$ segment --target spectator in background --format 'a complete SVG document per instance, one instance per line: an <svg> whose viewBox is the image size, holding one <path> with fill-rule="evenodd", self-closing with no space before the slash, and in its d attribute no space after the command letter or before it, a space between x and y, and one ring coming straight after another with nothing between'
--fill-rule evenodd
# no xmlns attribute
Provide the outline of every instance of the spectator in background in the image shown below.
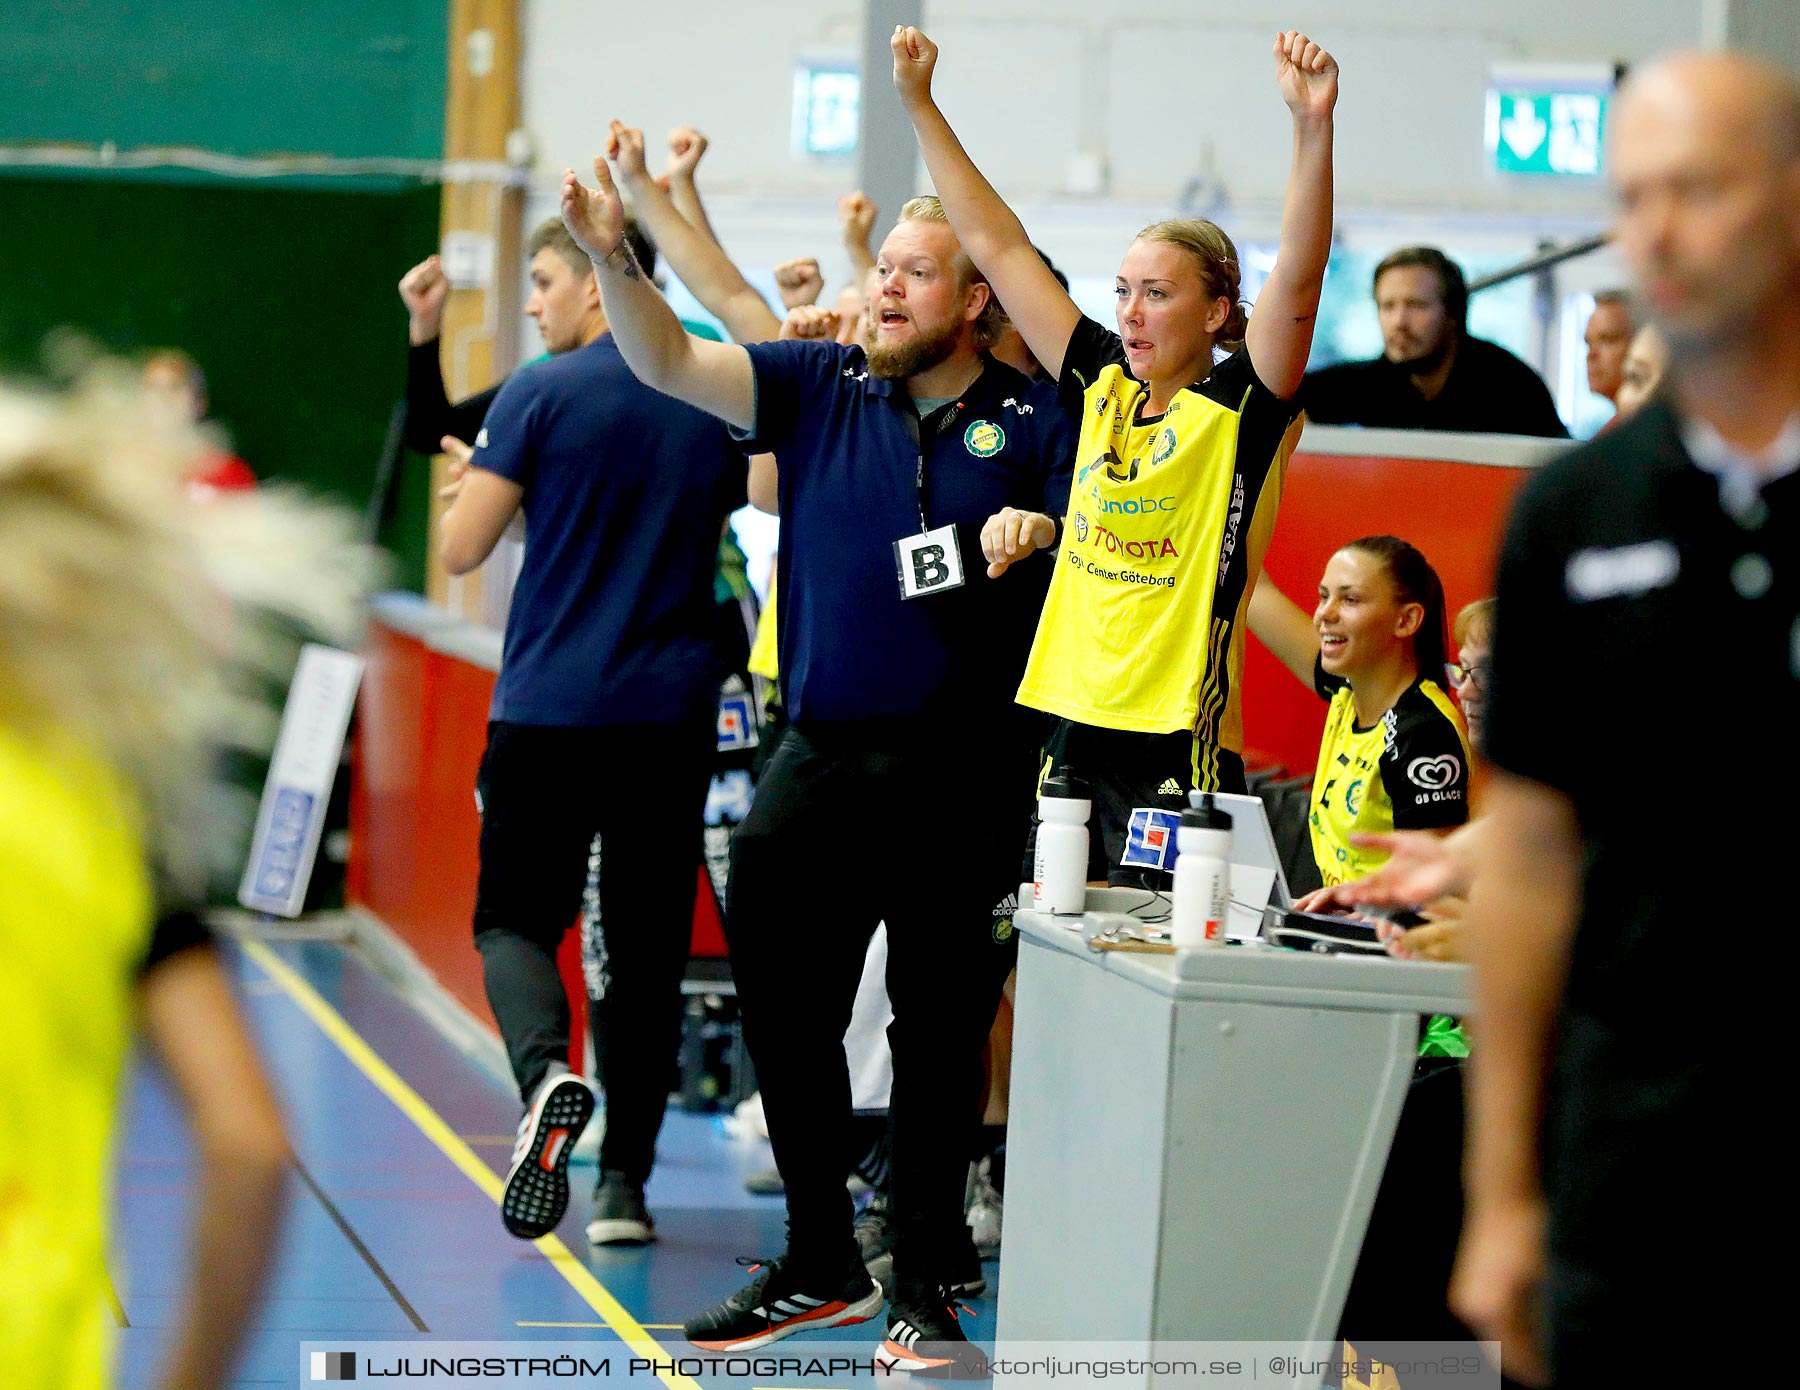
<svg viewBox="0 0 1800 1390"><path fill-rule="evenodd" d="M1307 373L1300 397L1309 418L1317 423L1386 428L1505 433L1564 438L1568 436L1546 384L1530 366L1500 346L1467 334L1467 285L1461 268L1437 248L1417 246L1391 252L1376 268L1372 285L1384 343L1383 357L1321 368Z"/></svg>
<svg viewBox="0 0 1800 1390"><path fill-rule="evenodd" d="M1626 354L1633 337L1634 327L1628 293L1620 288L1598 291L1594 296L1594 307L1584 331L1586 350L1586 369L1589 390L1617 406Z"/></svg>
<svg viewBox="0 0 1800 1390"><path fill-rule="evenodd" d="M1471 745L1480 752L1485 719L1486 689L1489 681L1488 662L1491 645L1495 602L1491 597L1473 601L1461 609L1454 620L1453 639L1457 646L1456 659L1445 666L1451 689L1461 708Z"/></svg>
<svg viewBox="0 0 1800 1390"><path fill-rule="evenodd" d="M1800 758L1800 90L1792 73L1739 53L1671 57L1633 70L1609 117L1606 168L1615 193L1615 241L1646 315L1661 328L1672 350L1666 390L1606 434L1534 472L1520 492L1502 549L1486 750L1491 766L1469 933L1480 1038L1471 1072L1467 1215L1452 1303L1482 1337L1501 1339L1510 1373L1570 1388L1620 1383L1620 1355L1644 1353L1663 1366L1707 1367L1792 1315L1788 1286L1747 1273L1743 1237L1792 1231L1797 1209L1792 1183L1769 1180L1769 1118L1789 1084L1791 993L1779 924L1769 951L1758 906L1793 858L1792 821L1776 807ZM1676 672L1705 673L1684 705L1649 693ZM1692 719L1705 744L1697 764L1680 730Z"/></svg>
<svg viewBox="0 0 1800 1390"><path fill-rule="evenodd" d="M1669 350L1667 342L1660 330L1652 324L1645 324L1635 335L1627 352L1623 366L1621 386L1617 398L1618 418L1623 418L1633 413L1654 395L1660 386L1668 366Z"/></svg>
<svg viewBox="0 0 1800 1390"><path fill-rule="evenodd" d="M149 354L142 367L141 384L152 407L168 410L170 420L179 425L203 426L207 420L209 405L206 377L196 361L181 349L163 348ZM186 480L190 494L201 499L221 492L255 489L257 478L245 462L224 446L221 433L212 428L201 433L206 448Z"/></svg>

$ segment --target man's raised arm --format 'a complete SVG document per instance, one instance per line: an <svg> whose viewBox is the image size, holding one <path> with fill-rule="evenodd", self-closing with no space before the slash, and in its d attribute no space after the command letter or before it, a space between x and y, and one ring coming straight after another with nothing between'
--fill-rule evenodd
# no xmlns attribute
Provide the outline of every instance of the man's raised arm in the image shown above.
<svg viewBox="0 0 1800 1390"><path fill-rule="evenodd" d="M680 126L671 131L668 139L670 155L665 174L657 183L667 191L676 210L686 222L715 245L720 244L699 195L696 180L697 165L710 144L705 136L692 127Z"/></svg>
<svg viewBox="0 0 1800 1390"><path fill-rule="evenodd" d="M755 374L748 353L740 346L712 342L689 335L649 278L644 274L623 239L624 208L604 158L594 161L595 189L584 187L571 169L564 172L560 209L565 226L593 263L607 321L625 361L637 377L655 389L711 413L737 429L748 431L755 425Z"/></svg>
<svg viewBox="0 0 1800 1390"><path fill-rule="evenodd" d="M618 164L618 179L632 200L634 212L659 247L671 270L706 308L722 322L736 342L766 341L777 337L781 321L710 234L697 230L677 208L670 195L647 172L642 131L612 121L606 154Z"/></svg>

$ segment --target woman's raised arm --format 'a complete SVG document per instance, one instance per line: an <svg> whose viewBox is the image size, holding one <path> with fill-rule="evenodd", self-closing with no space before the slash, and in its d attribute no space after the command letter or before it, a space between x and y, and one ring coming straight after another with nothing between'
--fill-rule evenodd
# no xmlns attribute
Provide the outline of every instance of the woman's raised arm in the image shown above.
<svg viewBox="0 0 1800 1390"><path fill-rule="evenodd" d="M1333 115L1338 89L1338 67L1331 55L1296 30L1276 36L1274 51L1278 83L1294 120L1294 154L1285 197L1278 259L1256 302L1246 333L1246 344L1257 375L1276 396L1288 400L1298 391L1309 357L1332 235L1334 192L1332 152Z"/></svg>
<svg viewBox="0 0 1800 1390"><path fill-rule="evenodd" d="M973 163L931 96L931 80L939 49L916 27L897 27L891 39L894 84L912 124L936 193L963 248L986 279L1038 362L1054 378L1060 378L1064 355L1081 313L1039 256L1019 220Z"/></svg>

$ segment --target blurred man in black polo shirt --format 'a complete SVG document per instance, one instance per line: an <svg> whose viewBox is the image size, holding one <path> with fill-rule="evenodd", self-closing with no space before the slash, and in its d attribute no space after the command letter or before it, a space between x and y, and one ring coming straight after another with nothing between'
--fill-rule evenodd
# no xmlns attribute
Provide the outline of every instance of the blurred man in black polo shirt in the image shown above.
<svg viewBox="0 0 1800 1390"><path fill-rule="evenodd" d="M1789 936L1773 885L1792 859L1793 819L1780 800L1800 762L1800 87L1788 73L1737 54L1671 58L1636 71L1614 109L1607 165L1617 198L1616 243L1671 354L1664 390L1598 439L1541 469L1525 486L1508 529L1499 578L1485 749L1493 766L1470 923L1480 1041L1473 1051L1465 1233L1452 1292L1455 1309L1484 1337L1503 1339L1508 1374L1530 1382L1543 1349L1558 1390L1632 1381L1738 1383L1729 1361L1792 1316L1787 1285L1755 1274L1743 1258L1745 1237L1779 1243L1793 1230L1797 1204L1769 1128L1788 1086L1792 990L1777 960ZM1624 676L1633 688L1623 699L1595 693ZM1759 781L1772 800L1750 809Z"/></svg>
<svg viewBox="0 0 1800 1390"><path fill-rule="evenodd" d="M1499 345L1467 335L1467 287L1461 268L1435 247L1407 247L1389 254L1376 268L1373 287L1384 343L1384 356L1370 361L1347 363L1308 372L1300 397L1310 419L1321 424L1568 437L1547 387L1532 368Z"/></svg>

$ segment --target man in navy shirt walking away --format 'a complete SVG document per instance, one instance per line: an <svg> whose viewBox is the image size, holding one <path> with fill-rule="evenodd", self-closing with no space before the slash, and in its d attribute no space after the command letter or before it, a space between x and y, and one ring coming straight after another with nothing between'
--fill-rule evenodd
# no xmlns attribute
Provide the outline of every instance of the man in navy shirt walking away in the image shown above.
<svg viewBox="0 0 1800 1390"><path fill-rule="evenodd" d="M566 1063L572 1021L555 953L580 908L590 843L598 830L607 846L600 887L612 985L594 1027L607 1113L591 1238L601 1243L643 1243L655 1235L642 1198L679 1050L681 1005L721 674L714 635L713 572L724 519L745 501L746 460L717 419L642 386L614 345L586 256L557 221L532 235L532 313L553 356L515 372L493 402L442 530L442 557L453 575L480 565L521 507L525 514L525 549L508 619L477 790L483 818L474 930L489 996L526 1109L501 1205L507 1230L531 1240L556 1227L568 1203L568 1157L593 1108L592 1094Z"/></svg>
<svg viewBox="0 0 1800 1390"><path fill-rule="evenodd" d="M892 1055L894 1274L885 1355L903 1369L950 1373L979 1363L951 1308L967 1169L980 1116L981 1049L1016 949L1011 917L1041 731L1013 701L1053 562L1035 555L1011 565L983 525L1009 507L1061 516L1066 505L1074 440L1052 392L986 354L999 332L998 309L933 199L914 199L882 247L870 334L862 346L806 341L733 346L690 340L622 242L623 210L602 161L596 194L565 174L563 218L590 255L625 361L650 384L728 421L749 449L777 454L782 522L780 660L791 723L735 841L727 926L745 1030L788 1200L788 1250L752 1283L686 1323L688 1338L709 1350L748 1350L797 1331L868 1320L885 1298L860 1261L844 1177L850 1163L850 1084L842 1043L870 934L878 920L888 927Z"/></svg>

